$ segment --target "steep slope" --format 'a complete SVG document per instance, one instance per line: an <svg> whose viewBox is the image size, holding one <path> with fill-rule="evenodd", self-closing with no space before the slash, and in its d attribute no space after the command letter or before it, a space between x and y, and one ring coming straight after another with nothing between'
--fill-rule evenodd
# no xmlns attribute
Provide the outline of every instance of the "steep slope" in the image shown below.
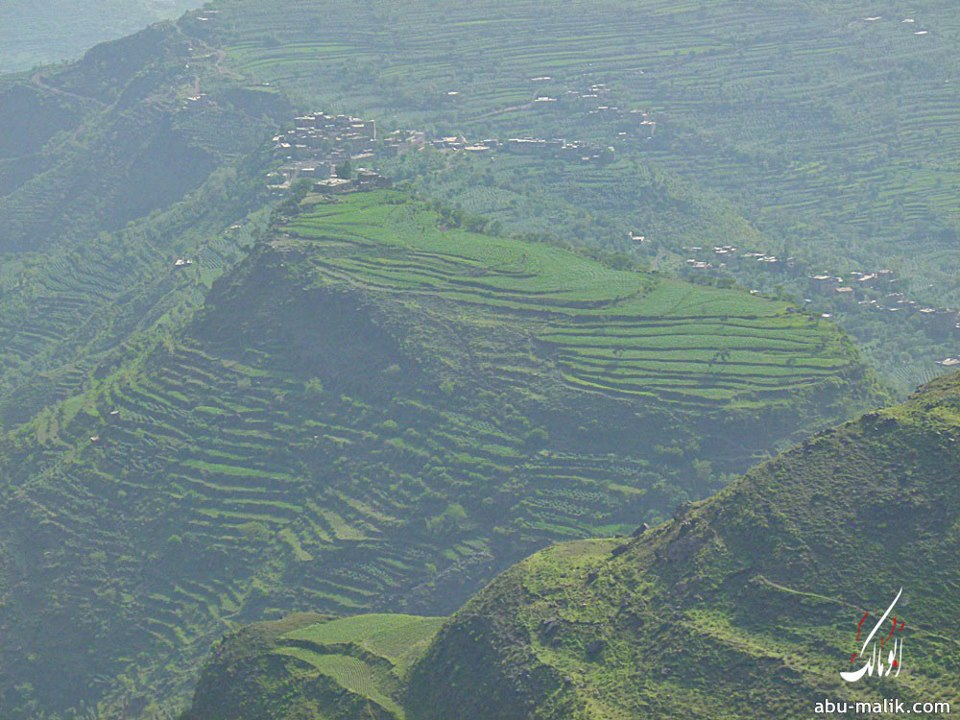
<svg viewBox="0 0 960 720"><path fill-rule="evenodd" d="M505 565L552 541L623 531L642 520L657 522L681 500L703 497L782 441L875 402L876 393L856 354L834 326L760 298L609 268L548 246L469 234L408 199L361 198L268 228L264 173L273 163L268 140L300 110L335 108L438 134L566 136L619 150L609 165L509 156L461 161L428 151L396 165L425 191L503 219L507 226L633 251L636 229L652 238L636 252L670 270L688 245L738 244L776 254L834 258L853 267L911 249L904 271L946 303L952 290L955 158L955 11L949 2L925 3L926 36L894 19L906 5L882 1L883 22L864 21L874 7L819 2L754 4L626 3L353 3L234 0L93 50L79 63L0 80L0 420L9 432L0 449L0 708L14 719L94 706L107 717L148 715L150 700L179 697L211 639L233 624L307 608L340 613L387 609L446 614ZM802 271L784 265L743 277L773 295L804 282ZM607 115L610 108L652 111L660 129L652 142L627 118ZM565 102L533 104L541 92L564 96ZM912 337L890 351L897 357L915 351ZM250 260L231 272L258 239Z"/></svg>
<svg viewBox="0 0 960 720"><path fill-rule="evenodd" d="M190 315L215 277L238 260L262 226L268 197L261 177L270 156L260 150L277 127L271 117L291 114L282 95L245 88L220 73L213 50L165 23L126 39L95 48L74 65L45 69L30 76L0 79L0 221L0 423L9 428L34 416L45 406L88 388L97 367L109 367L158 325ZM196 260L190 272L174 270L177 256Z"/></svg>
<svg viewBox="0 0 960 720"><path fill-rule="evenodd" d="M213 97L209 102L188 101L194 82L203 75L215 77L208 48L180 33L174 24L160 24L127 38L93 48L77 63L36 73L29 78L6 79L0 101L0 117L10 122L13 131L0 148L0 158L12 161L0 176L0 216L6 229L0 241L0 253L43 248L70 234L77 243L104 231L115 231L130 221L166 207L196 188L231 154L248 154L262 142L268 130L258 118L246 117L234 107L224 107ZM224 124L219 138L206 127L219 120ZM37 113L42 118L35 128L30 118Z"/></svg>
<svg viewBox="0 0 960 720"><path fill-rule="evenodd" d="M13 718L28 717L34 699L50 711L106 698L108 711L137 716L148 697L180 697L211 640L232 624L306 610L343 614L379 610L448 614L502 568L552 541L627 530L641 520L657 521L680 500L702 497L775 443L874 401L876 395L853 350L835 327L772 301L611 268L557 247L451 228L449 217L399 192L361 193L334 205L309 197L304 212L281 221L238 267L216 282L200 314L182 331L147 346L132 360L103 368L90 390L42 412L5 442L0 532L4 569L0 693ZM113 683L93 684L95 677L120 678Z"/></svg>
<svg viewBox="0 0 960 720"><path fill-rule="evenodd" d="M930 385L902 406L868 414L857 421L819 435L756 469L709 501L680 509L673 520L628 541L595 541L560 545L538 554L506 572L462 609L440 634L412 674L408 715L419 720L470 718L767 718L811 717L823 699L872 702L895 696L907 702L960 702L958 642L951 633L960 605L957 583L960 552L960 378L955 375ZM860 668L864 661L852 656L858 623L867 611L864 636L903 587L903 596L892 614L904 621L901 675L846 683L838 672ZM878 637L887 637L888 621Z"/></svg>

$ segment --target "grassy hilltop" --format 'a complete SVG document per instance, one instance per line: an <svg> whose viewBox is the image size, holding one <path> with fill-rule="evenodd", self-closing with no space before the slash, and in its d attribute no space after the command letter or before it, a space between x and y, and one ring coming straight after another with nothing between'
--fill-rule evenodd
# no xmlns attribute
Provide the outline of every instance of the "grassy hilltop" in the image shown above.
<svg viewBox="0 0 960 720"><path fill-rule="evenodd" d="M304 614L279 621L248 626L232 634L215 647L213 660L206 668L192 708L181 720L254 717L265 720L293 717L346 720L357 717L403 718L404 681L412 663L422 655L445 619L400 615L363 615L340 619Z"/></svg>
<svg viewBox="0 0 960 720"><path fill-rule="evenodd" d="M778 442L871 402L876 396L857 355L836 327L769 300L609 267L560 247L466 231L448 214L394 190L355 195L332 205L313 195L263 237L245 260L214 283L201 312L184 328L116 367L104 366L90 390L49 408L11 434L4 451L3 531L5 669L54 706L69 707L86 694L92 674L121 678L109 690L137 713L136 689L147 682L153 693L178 692L212 639L233 623L304 610L343 614L383 610L444 614L453 610L498 570L553 541L628 530L639 522L664 517L682 500L700 498ZM8 685L5 700L16 708L31 696Z"/></svg>
<svg viewBox="0 0 960 720"><path fill-rule="evenodd" d="M445 624L410 669L393 676L405 679L405 688L386 698L374 667L353 666L359 675L340 674L340 664L327 642L363 647L388 620L360 617L329 624L295 620L304 629L277 631L254 648L247 638L267 631L255 626L225 640L207 666L186 720L222 718L288 720L309 707L317 718L346 718L343 707L392 720L520 719L607 720L644 717L765 718L812 718L815 704L825 699L870 702L897 696L906 702L959 702L957 641L946 631L957 612L958 488L960 379L955 375L927 387L905 405L882 410L819 435L754 470L710 500L681 509L673 519L632 539L589 540L560 544L531 557L502 574ZM837 673L848 668L858 619L870 611L869 630L902 586L905 592L895 612L906 624L900 677L846 684ZM278 700L269 706L231 702L247 697ZM423 619L413 627L435 633L434 621ZM403 627L412 620L399 617L390 622Z"/></svg>
<svg viewBox="0 0 960 720"><path fill-rule="evenodd" d="M624 544L597 542L558 546L537 555L503 575L462 610L442 632L411 678L412 718L508 718L743 717L774 718L811 717L815 703L826 698L876 702L891 696L911 702L960 700L957 641L942 631L959 610L956 588L960 506L957 483L960 381L953 376L927 387L906 405L878 412L818 436L752 472L714 498L683 511L670 522ZM898 679L847 685L837 673L848 668L857 621L868 610L874 624L902 586L905 594L896 612L913 629L904 641L903 674Z"/></svg>

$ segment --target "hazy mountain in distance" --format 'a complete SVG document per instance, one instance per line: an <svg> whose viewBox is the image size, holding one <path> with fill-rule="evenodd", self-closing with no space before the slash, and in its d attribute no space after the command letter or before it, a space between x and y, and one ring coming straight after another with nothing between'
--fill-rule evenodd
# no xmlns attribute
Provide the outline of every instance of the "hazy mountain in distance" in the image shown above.
<svg viewBox="0 0 960 720"><path fill-rule="evenodd" d="M0 5L0 72L14 72L26 70L36 65L75 59L95 44L132 33L155 21L175 18L187 10L203 5L200 0L99 0L90 3L82 0L4 0Z"/></svg>

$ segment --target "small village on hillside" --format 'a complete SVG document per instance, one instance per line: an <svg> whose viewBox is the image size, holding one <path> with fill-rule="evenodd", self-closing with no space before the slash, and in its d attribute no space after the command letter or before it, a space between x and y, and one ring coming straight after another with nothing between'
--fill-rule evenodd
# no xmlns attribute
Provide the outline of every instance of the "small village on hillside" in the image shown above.
<svg viewBox="0 0 960 720"><path fill-rule="evenodd" d="M910 298L902 288L896 273L890 269L872 269L852 270L843 275L820 273L804 276L804 269L796 259L753 251L745 251L733 245L720 245L710 247L688 246L681 249L688 254L680 273L688 277L704 274L711 276L723 271L749 269L750 263L754 268L773 271L802 280L806 277L806 303L826 306L839 312L855 310L892 313L919 320L926 333L932 337L943 340L960 337L960 310L943 307L929 306ZM948 367L960 364L960 358L948 358L938 363ZM631 234L631 238L643 242L646 238ZM832 317L832 311L824 313L824 317Z"/></svg>
<svg viewBox="0 0 960 720"><path fill-rule="evenodd" d="M274 148L282 163L280 167L266 175L270 189L279 194L286 193L297 180L313 180L316 191L327 193L355 192L389 186L391 181L372 168L376 162L429 148L441 152L456 152L483 154L499 151L514 154L587 163L604 163L614 160L615 149L584 141L561 138L517 137L504 140L495 139L469 140L461 135L428 138L426 132L413 130L396 130L383 134L379 133L376 121L342 114L333 115L320 111L296 117L294 128L273 138Z"/></svg>

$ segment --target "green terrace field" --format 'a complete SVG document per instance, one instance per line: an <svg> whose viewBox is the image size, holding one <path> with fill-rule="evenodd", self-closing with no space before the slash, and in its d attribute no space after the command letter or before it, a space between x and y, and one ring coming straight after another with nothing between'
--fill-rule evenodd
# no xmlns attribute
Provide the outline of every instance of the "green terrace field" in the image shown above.
<svg viewBox="0 0 960 720"><path fill-rule="evenodd" d="M271 627L272 639L249 660L274 669L280 695L295 682L320 693L302 713L321 717L333 697L343 718L400 716L404 675L437 623L413 618L450 614L505 567L556 541L620 535L671 517L679 504L706 497L789 442L878 404L885 394L842 328L853 330L874 363L902 389L940 370L931 361L955 353L953 336L934 341L919 321L859 313L801 306L810 273L891 268L918 303L958 304L955 192L960 156L956 90L958 14L947 0L737 3L654 0L363 3L326 0L215 0L202 10L90 51L81 61L0 78L0 539L0 712L5 720L69 720L86 716L166 718L186 696L212 641L241 624L306 612L326 613ZM375 118L381 131L403 128L470 138L566 137L598 150L596 162L509 153L411 152L380 167L402 191L276 199L265 179L282 161L270 142L303 111L320 109ZM712 250L726 244L796 259L775 270L719 261ZM12 27L29 45L49 15L33 9ZM719 266L705 278L686 269L697 245ZM62 2L57 19L83 36L91 23ZM650 136L633 111L650 112L658 131ZM3 61L26 62L2 38ZM23 16L23 2L3 6Z"/></svg>
<svg viewBox="0 0 960 720"><path fill-rule="evenodd" d="M826 697L841 701L879 703L890 691L891 677L873 683L844 681L839 671L860 668L863 661L850 662L858 619L871 629L902 586L903 596L893 612L912 632L903 643L903 673L896 681L897 695L908 708L915 702L954 702L958 692L957 642L936 629L956 614L957 489L959 377L955 374L929 384L904 405L883 409L820 434L754 469L710 499L680 509L673 519L631 539L582 541L557 545L529 558L501 575L453 616L409 675L407 718L443 720L450 717L612 720L622 718L804 718ZM950 713L913 711L926 718Z"/></svg>
<svg viewBox="0 0 960 720"><path fill-rule="evenodd" d="M448 614L502 568L552 541L627 532L641 522L665 518L680 500L703 497L787 437L877 402L870 376L835 326L792 312L782 303L609 267L557 246L481 234L456 227L456 217L397 191L352 195L333 205L315 196L260 238L245 261L225 267L192 320L88 377L89 389L52 405L10 435L4 446L0 544L6 583L3 664L52 708L73 708L81 697L118 713L160 693L181 699L211 641L234 624L308 610L348 616L379 611ZM298 667L394 713L391 668L406 662L388 626L360 650L338 650L318 659L310 646L295 644ZM29 704L23 690L6 691L12 707ZM91 691L91 676L119 678ZM52 658L40 668L28 658Z"/></svg>
<svg viewBox="0 0 960 720"><path fill-rule="evenodd" d="M399 615L365 615L351 617L310 626L284 635L275 653L296 659L321 676L328 676L350 693L364 697L381 708L402 718L401 701L401 684L411 664L421 656L443 622L444 618L427 618Z"/></svg>
<svg viewBox="0 0 960 720"><path fill-rule="evenodd" d="M873 705L889 694L893 679L846 683L839 671L859 669L867 657L850 659L860 625L871 629L895 595L903 675L896 675L897 697L904 703L952 703L957 694L957 642L937 629L956 615L957 483L960 377L956 374L929 384L903 405L881 409L816 435L745 474L711 499L679 507L672 519L628 537L580 540L553 545L504 571L447 620L368 614L339 620L306 615L242 628L218 644L202 672L192 706L181 720L293 720L309 709L333 720L357 717L360 707L375 717L412 720L533 718L537 720L624 720L631 717L788 718L805 716L825 698ZM332 699L345 689L355 704L334 706ZM947 712L913 709L915 714L938 718ZM276 655L296 660L287 664L263 661ZM402 651L412 664L394 659Z"/></svg>
<svg viewBox="0 0 960 720"><path fill-rule="evenodd" d="M313 716L342 720L352 717L371 717L403 720L403 683L413 662L421 657L445 619L381 614L355 616L339 619L309 615L294 616L279 622L265 623L234 633L221 643L215 657L207 666L193 706L184 719L204 717L211 713L221 716L248 716L254 713L264 720L311 712ZM239 661L249 664L258 663L259 673L249 673L242 687L232 681L233 669Z"/></svg>
<svg viewBox="0 0 960 720"><path fill-rule="evenodd" d="M243 90L209 92L205 104L188 102L194 77L184 77L185 64L197 75L217 75L211 60L192 56L202 50L196 41L188 42L169 24L99 48L79 64L49 68L32 76L0 80L0 123L9 130L0 141L0 369L0 426L10 430L48 405L90 388L94 380L156 340L155 331L181 326L204 297L214 279L244 256L256 233L263 230L270 211L261 173L259 148L273 130L261 107L243 109ZM175 266L178 257L190 260L191 265Z"/></svg>
<svg viewBox="0 0 960 720"><path fill-rule="evenodd" d="M610 268L550 245L481 236L457 229L447 229L410 205L393 203L377 194L368 194L334 205L320 205L285 228L290 239L306 240L318 276L332 283L347 283L380 293L403 293L404 297L453 302L486 311L493 310L515 331L530 333L532 343L552 362L563 381L580 387L620 395L638 395L668 402L704 406L731 401L759 406L803 389L813 388L849 367L851 349L833 325L793 311L786 304L762 300L738 291L714 289ZM478 347L474 360L493 371L499 360Z"/></svg>
<svg viewBox="0 0 960 720"><path fill-rule="evenodd" d="M640 107L660 116L670 142L653 144L656 163L749 205L757 220L773 217L806 218L814 205L824 228L838 225L876 243L868 249L891 253L884 243L893 237L882 225L896 218L896 230L923 222L929 212L953 224L958 218L948 193L960 147L950 63L941 62L960 28L947 2L926 3L920 14L902 2L856 3L837 8L823 2L773 3L759 7L656 1L637 7L612 0L602 3L553 5L532 1L495 9L484 4L450 7L432 1L374 8L307 2L284 3L282 14L269 3L225 3L209 31L227 45L237 70L281 85L299 99L320 103L338 96L341 109L385 114L390 122L424 114L404 94L411 87L425 88L431 123L452 129L528 131L546 136L574 126L612 141L601 121L588 122L589 101L576 111L555 112L525 107L542 90L574 89L583 93L594 83L608 83L612 93L594 103ZM316 67L342 67L354 72L317 74ZM511 109L484 123L490 112Z"/></svg>

